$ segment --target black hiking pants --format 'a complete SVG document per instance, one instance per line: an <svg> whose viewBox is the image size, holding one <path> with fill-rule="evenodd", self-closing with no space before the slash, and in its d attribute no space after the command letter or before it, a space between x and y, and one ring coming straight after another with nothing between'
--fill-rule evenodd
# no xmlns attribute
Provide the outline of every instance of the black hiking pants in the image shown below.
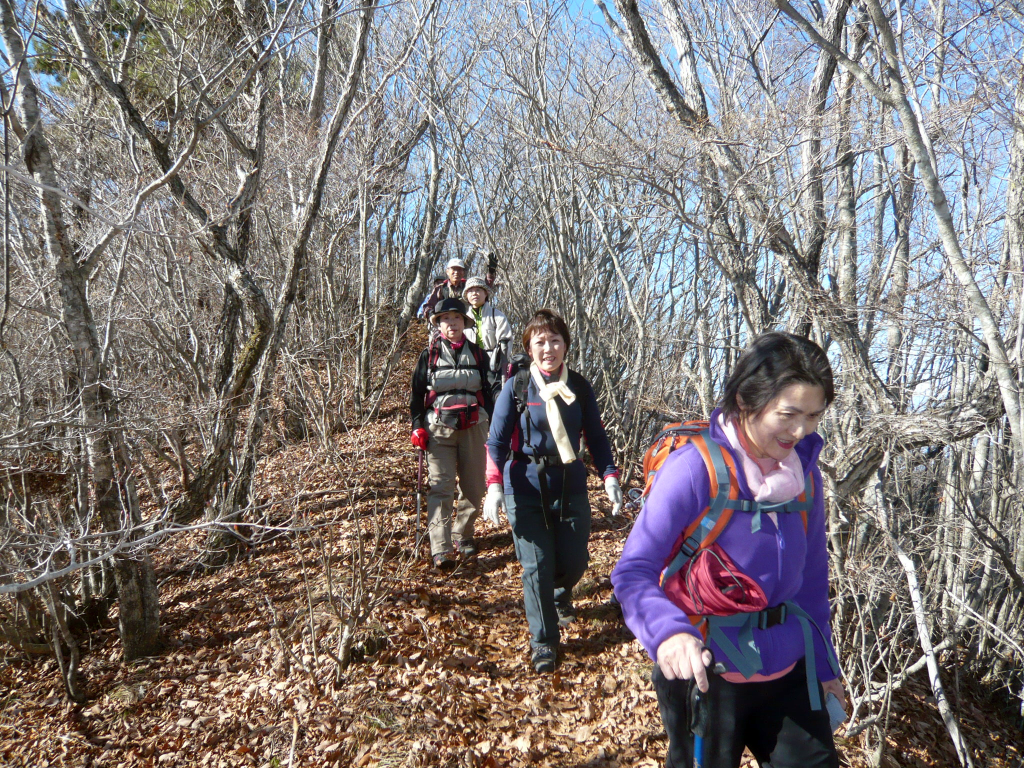
<svg viewBox="0 0 1024 768"><path fill-rule="evenodd" d="M704 768L739 768L744 747L748 747L762 768L838 768L839 762L826 709L812 712L808 698L805 665L801 660L791 672L781 678L767 682L731 683L709 674L710 689L705 698L712 706L709 733L704 740ZM692 680L668 680L655 663L652 679L669 743L666 761L667 768L690 768L693 764L693 735L690 730L689 693Z"/></svg>

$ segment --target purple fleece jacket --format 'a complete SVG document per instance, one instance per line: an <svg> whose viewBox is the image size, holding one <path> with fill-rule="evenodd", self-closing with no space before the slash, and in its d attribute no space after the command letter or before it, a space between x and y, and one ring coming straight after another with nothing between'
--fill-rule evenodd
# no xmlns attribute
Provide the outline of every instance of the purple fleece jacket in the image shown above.
<svg viewBox="0 0 1024 768"><path fill-rule="evenodd" d="M710 479L703 459L695 446L687 445L671 454L659 470L643 510L636 521L611 577L626 623L654 661L661 642L678 633L687 632L700 639L700 632L692 625L686 614L667 597L658 582L680 533L709 505ZM831 647L828 569L822 479L816 462L824 441L817 433L810 433L795 446L805 472L813 472L815 496L806 534L799 513L779 513L777 526L763 513L760 532L751 533L752 512L736 511L717 541L742 571L760 583L770 606L793 600L815 620ZM754 641L760 650L764 675L778 673L804 657L803 633L795 616L789 616L786 622L766 630L753 629ZM828 664L823 638L814 631L817 678L824 683L837 677ZM736 457L718 422L718 409L711 415L711 438ZM754 499L741 471L738 479L740 499ZM716 660L723 662L730 671L736 671L723 652L711 643ZM724 633L735 643L738 629L725 628Z"/></svg>

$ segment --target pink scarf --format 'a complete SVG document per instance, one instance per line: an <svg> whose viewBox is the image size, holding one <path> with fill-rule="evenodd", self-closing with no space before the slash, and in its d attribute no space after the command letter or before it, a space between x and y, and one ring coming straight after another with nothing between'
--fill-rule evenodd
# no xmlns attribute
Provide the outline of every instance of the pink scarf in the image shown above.
<svg viewBox="0 0 1024 768"><path fill-rule="evenodd" d="M756 502L781 503L790 501L804 491L804 476L802 462L794 449L786 458L780 462L772 458L756 459L749 454L739 433L735 420L726 421L720 415L719 423L740 461L746 480Z"/></svg>

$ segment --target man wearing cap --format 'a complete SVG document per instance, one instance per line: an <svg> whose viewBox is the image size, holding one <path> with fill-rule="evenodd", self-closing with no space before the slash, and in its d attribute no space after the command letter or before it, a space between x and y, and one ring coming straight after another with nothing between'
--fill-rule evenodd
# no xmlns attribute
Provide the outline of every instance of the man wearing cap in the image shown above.
<svg viewBox="0 0 1024 768"><path fill-rule="evenodd" d="M466 267L465 262L459 258L453 258L447 261L446 272L447 279L437 284L421 306L421 313L424 318L429 318L434 314L437 303L447 298L461 299L464 292Z"/></svg>
<svg viewBox="0 0 1024 768"><path fill-rule="evenodd" d="M513 336L511 325L503 312L496 308L490 298L490 289L485 279L478 277L467 279L462 295L469 306L469 313L475 321L465 331L467 337L483 349L490 358L492 370L504 373L507 364L509 345Z"/></svg>
<svg viewBox="0 0 1024 768"><path fill-rule="evenodd" d="M475 322L462 302L455 298L443 298L428 319L437 331L428 348L422 352L412 377L410 404L412 423L411 443L426 452L429 470L428 531L434 566L445 571L455 567L454 551L469 559L477 553L472 531L486 490L485 482L486 440L494 401L500 389L500 376L491 368L488 356L464 334L466 325ZM456 482L463 493L453 522L452 513Z"/></svg>

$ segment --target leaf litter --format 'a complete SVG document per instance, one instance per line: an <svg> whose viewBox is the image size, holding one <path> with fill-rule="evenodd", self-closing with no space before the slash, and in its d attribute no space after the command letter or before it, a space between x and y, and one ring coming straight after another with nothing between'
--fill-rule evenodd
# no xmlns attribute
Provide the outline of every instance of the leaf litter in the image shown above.
<svg viewBox="0 0 1024 768"><path fill-rule="evenodd" d="M335 438L335 460L327 461L308 443L284 445L260 463L260 502L272 533L238 562L216 572L192 567L203 542L197 536L177 538L155 555L161 585L164 654L124 665L113 626L97 631L83 650L82 673L90 700L82 707L66 700L55 661L10 655L0 659L0 766L91 768L175 766L378 766L494 768L537 766L654 768L663 764L666 742L649 680L651 662L623 624L608 579L632 520L612 517L596 476L589 483L594 516L590 568L575 593L578 618L563 631L561 661L554 675L538 676L531 671L519 572L509 530L478 523L479 556L445 575L429 567L425 544L414 554L416 455L409 445L402 387L392 387L377 420ZM885 765L932 767L957 763L923 676L895 694ZM959 702L963 729L982 765L1021 766L1019 735L986 704L984 692L965 689ZM350 664L340 670L334 648L353 607L345 604L354 561L369 554L380 566L376 607L355 631ZM839 732L843 765L868 766L871 748L863 735L846 741Z"/></svg>

